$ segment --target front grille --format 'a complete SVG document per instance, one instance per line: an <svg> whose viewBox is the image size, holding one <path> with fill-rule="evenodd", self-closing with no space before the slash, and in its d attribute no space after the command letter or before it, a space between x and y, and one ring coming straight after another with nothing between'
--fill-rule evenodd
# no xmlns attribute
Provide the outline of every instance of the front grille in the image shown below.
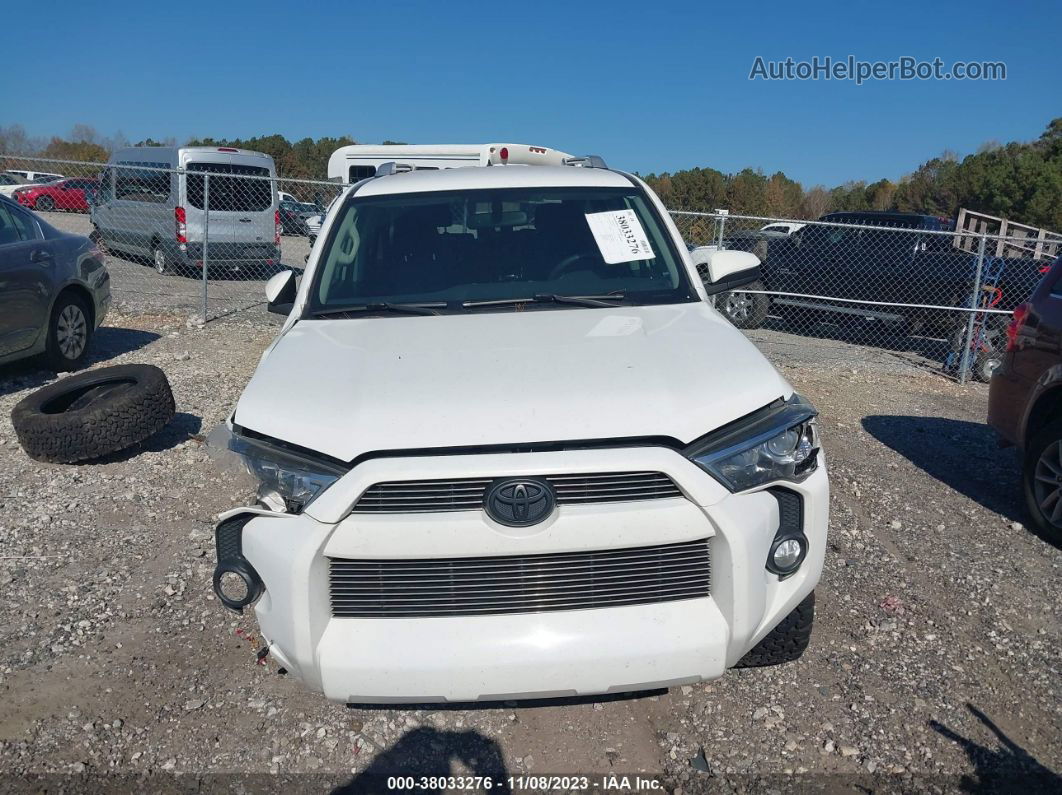
<svg viewBox="0 0 1062 795"><path fill-rule="evenodd" d="M492 478L468 478L466 479L404 481L378 483L369 487L358 500L353 511L367 513L402 513L476 510L483 507L484 493L492 482ZM541 475L556 491L558 504L599 503L646 500L679 497L683 494L667 475L657 472L618 472L614 473Z"/></svg>
<svg viewBox="0 0 1062 795"><path fill-rule="evenodd" d="M330 596L333 617L369 618L430 617L544 612L648 604L709 596L710 564L708 540L636 548L517 556L408 560L357 560L330 558Z"/></svg>

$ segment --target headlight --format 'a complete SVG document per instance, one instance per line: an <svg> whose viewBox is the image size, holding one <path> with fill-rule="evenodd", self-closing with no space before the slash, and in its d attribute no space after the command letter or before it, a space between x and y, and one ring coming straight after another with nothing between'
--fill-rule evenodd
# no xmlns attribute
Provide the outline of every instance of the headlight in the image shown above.
<svg viewBox="0 0 1062 795"><path fill-rule="evenodd" d="M249 474L257 485L257 499L271 509L298 513L349 470L340 462L308 452L302 452L233 431L223 422L208 436L207 443L212 454L221 466L231 472L235 469Z"/></svg>
<svg viewBox="0 0 1062 795"><path fill-rule="evenodd" d="M801 481L817 467L819 445L815 417L817 413L808 401L796 394L788 401L779 401L709 435L686 450L686 455L732 491L741 491L777 480Z"/></svg>

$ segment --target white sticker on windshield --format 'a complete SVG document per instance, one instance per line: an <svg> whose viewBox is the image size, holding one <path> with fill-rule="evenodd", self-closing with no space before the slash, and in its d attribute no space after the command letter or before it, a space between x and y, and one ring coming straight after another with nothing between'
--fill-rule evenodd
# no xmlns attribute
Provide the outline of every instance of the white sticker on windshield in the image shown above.
<svg viewBox="0 0 1062 795"><path fill-rule="evenodd" d="M629 209L585 214L586 218L604 261L609 264L614 264L638 260L653 259L655 256L644 230L633 210Z"/></svg>

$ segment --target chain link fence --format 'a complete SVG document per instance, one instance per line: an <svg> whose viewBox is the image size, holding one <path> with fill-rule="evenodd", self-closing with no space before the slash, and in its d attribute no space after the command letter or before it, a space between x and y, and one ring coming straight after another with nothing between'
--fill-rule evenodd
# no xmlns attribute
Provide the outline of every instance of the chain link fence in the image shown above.
<svg viewBox="0 0 1062 795"><path fill-rule="evenodd" d="M105 164L0 155L0 193L5 193L61 231L88 236L105 252L116 310L131 313L177 313L209 321L264 305L263 282L278 272L287 268L301 273L325 210L346 185L335 182L278 178L269 157L214 150L191 155L183 167L173 167L159 154L145 147L142 160Z"/></svg>
<svg viewBox="0 0 1062 795"><path fill-rule="evenodd" d="M1041 230L1039 237L992 235L982 231L951 230L947 219L909 214L864 212L833 213L818 221L675 211L671 213L696 259L717 248L753 252L762 263L762 279L740 290L717 297L717 308L761 345L829 358L849 358L854 361L897 359L921 367L938 369L963 381L972 376L986 382L1005 351L1006 329L1013 307L1025 300L1062 248L1062 236Z"/></svg>
<svg viewBox="0 0 1062 795"><path fill-rule="evenodd" d="M939 370L964 382L969 376L986 381L1002 355L1009 313L1028 296L1062 246L1062 235L1039 230L1038 237L992 234L984 226L952 232L946 219L883 213L833 213L820 222L675 210L671 213L696 261L718 248L752 252L762 262L762 280L716 298L716 306L774 359L812 363L835 360L886 367L892 364ZM147 147L139 160L105 164L0 155L0 189L62 231L89 236L106 252L116 309L131 313L175 313L211 320L227 316L265 317L263 282L284 268L301 273L325 212L346 184L276 177L270 158L223 150L201 150L176 169Z"/></svg>

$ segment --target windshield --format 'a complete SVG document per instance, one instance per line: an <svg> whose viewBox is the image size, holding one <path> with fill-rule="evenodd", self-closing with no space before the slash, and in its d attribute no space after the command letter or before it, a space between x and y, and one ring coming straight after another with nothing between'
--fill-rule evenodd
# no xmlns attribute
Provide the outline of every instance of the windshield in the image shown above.
<svg viewBox="0 0 1062 795"><path fill-rule="evenodd" d="M567 296L616 296L630 303L663 303L697 300L668 235L642 192L633 186L629 189L573 188L536 188L429 193L359 198L353 195L339 212L309 295L309 311L364 304L431 302L457 311L466 302L503 301L547 294ZM541 303L543 308L569 307L573 304Z"/></svg>

